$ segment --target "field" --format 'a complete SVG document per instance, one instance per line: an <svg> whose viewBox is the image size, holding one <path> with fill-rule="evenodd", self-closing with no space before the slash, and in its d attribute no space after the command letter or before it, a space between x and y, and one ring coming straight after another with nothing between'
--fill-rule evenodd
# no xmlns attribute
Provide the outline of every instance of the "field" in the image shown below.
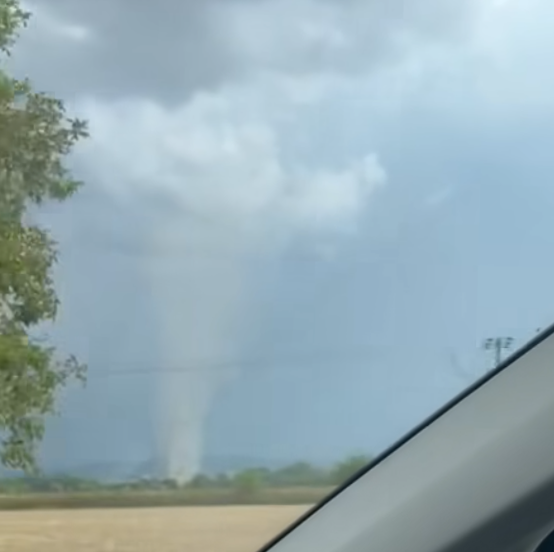
<svg viewBox="0 0 554 552"><path fill-rule="evenodd" d="M0 494L0 510L36 510L53 509L57 510L131 508L149 508L160 507L199 506L296 505L313 504L320 501L332 491L331 487L310 488L306 487L290 487L279 489L260 489L255 492L243 494L227 489L189 489L170 491L114 491L40 493Z"/></svg>
<svg viewBox="0 0 554 552"><path fill-rule="evenodd" d="M254 552L269 539L307 510L309 506L228 506L224 507L189 507L122 509L97 509L22 511L0 511L0 552L194 552Z"/></svg>

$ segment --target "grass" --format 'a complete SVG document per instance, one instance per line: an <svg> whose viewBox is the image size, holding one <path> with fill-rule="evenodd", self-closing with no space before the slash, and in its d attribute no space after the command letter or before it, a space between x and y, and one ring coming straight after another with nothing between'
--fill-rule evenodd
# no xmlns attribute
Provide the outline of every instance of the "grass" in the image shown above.
<svg viewBox="0 0 554 552"><path fill-rule="evenodd" d="M254 552L272 537L302 514L309 506L242 506L205 508L199 507L165 508L21 511L0 511L0 551L23 552L115 552Z"/></svg>
<svg viewBox="0 0 554 552"><path fill-rule="evenodd" d="M240 494L236 490L218 489L188 489L177 491L104 491L73 493L46 493L11 495L0 495L0 510L88 509L123 508L177 507L188 506L219 506L242 505L295 505L312 504L321 500L332 488L312 488L294 487L296 488L264 489L248 494Z"/></svg>

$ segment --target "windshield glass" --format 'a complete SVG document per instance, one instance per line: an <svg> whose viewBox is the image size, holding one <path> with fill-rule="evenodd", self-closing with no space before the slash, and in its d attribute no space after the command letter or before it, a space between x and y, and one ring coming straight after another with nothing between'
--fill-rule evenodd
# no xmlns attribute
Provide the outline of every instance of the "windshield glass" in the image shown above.
<svg viewBox="0 0 554 552"><path fill-rule="evenodd" d="M227 552L255 550L453 396L495 366L554 319L549 290L554 277L549 244L554 230L552 57L554 45L549 26L554 10L550 0L411 0L265 0L211 0L134 3L121 0L0 0L0 548L20 552L158 551Z"/></svg>

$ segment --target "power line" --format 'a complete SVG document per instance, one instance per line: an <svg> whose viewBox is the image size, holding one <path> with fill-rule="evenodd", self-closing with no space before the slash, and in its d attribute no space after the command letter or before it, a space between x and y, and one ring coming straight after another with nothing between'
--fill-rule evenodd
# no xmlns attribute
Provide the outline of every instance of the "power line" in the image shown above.
<svg viewBox="0 0 554 552"><path fill-rule="evenodd" d="M283 252L278 250L274 251L269 247L264 250L238 251L229 248L219 247L205 247L191 246L185 243L180 248L174 245L163 247L150 247L144 244L130 243L124 243L114 240L104 245L88 244L88 249L99 252L104 251L108 254L115 253L125 257L134 257L153 260L177 260L186 262L205 261L222 263L227 262L235 263L237 262L270 264L278 262L288 264L328 264L328 259L322 254L313 249L303 254L299 253L293 254L289 251ZM77 242L63 244L62 253L83 252L83 247ZM350 260L360 264L371 263L373 259L359 256Z"/></svg>
<svg viewBox="0 0 554 552"><path fill-rule="evenodd" d="M373 365L387 363L387 350L376 347L361 349L352 349L347 352L343 351L322 351L286 356L240 358L216 360L185 359L175 366L166 366L151 364L144 366L129 363L125 364L112 365L111 369L105 370L89 369L89 379L146 375L155 374L173 374L204 373L241 371L254 375L275 372L318 372L323 373L338 372L342 369L349 369L354 364L358 365L362 363L369 368ZM412 354L419 352L436 352L437 363L442 363L442 352L433 348L418 348L409 347ZM391 347L393 354L397 353L397 349Z"/></svg>
<svg viewBox="0 0 554 552"><path fill-rule="evenodd" d="M183 367L157 367L153 365L140 367L118 367L108 370L89 370L89 377L103 377L160 374L177 374L215 372L221 372L254 368L251 372L265 373L273 371L273 367L277 372L286 371L285 365L302 364L302 370L306 370L306 364L312 364L311 369L316 370L322 365L335 365L346 362L350 363L368 360L371 355L370 351L360 352L349 354L332 355L325 353L287 358L260 358L214 361L194 361L186 360L182 362Z"/></svg>

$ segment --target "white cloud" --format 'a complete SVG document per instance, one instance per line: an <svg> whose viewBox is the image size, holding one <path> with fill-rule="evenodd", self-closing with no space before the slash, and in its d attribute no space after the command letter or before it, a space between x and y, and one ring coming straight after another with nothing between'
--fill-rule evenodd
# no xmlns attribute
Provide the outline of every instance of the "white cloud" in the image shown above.
<svg viewBox="0 0 554 552"><path fill-rule="evenodd" d="M305 225L317 230L328 228L336 230L347 229L359 217L371 195L387 181L386 173L375 154L370 154L363 159L353 164L342 171L321 171L310 174L306 173L298 175L291 184L291 191L284 199L285 208L301 226Z"/></svg>
<svg viewBox="0 0 554 552"><path fill-rule="evenodd" d="M370 197L386 180L386 173L375 154L370 152L364 159L359 159L340 169L326 167L324 163L315 168L305 166L301 159L285 160L282 151L287 138L262 110L243 111L241 103L241 90L237 88L233 93L199 94L189 102L175 109L166 108L149 101L121 102L110 104L89 100L80 104L79 111L90 120L92 137L79 153L86 172L108 192L121 200L134 201L141 197L146 198L143 208L149 208L148 199L154 195L165 198L185 216L190 212L215 224L240 231L295 232L341 231L352 228Z"/></svg>

